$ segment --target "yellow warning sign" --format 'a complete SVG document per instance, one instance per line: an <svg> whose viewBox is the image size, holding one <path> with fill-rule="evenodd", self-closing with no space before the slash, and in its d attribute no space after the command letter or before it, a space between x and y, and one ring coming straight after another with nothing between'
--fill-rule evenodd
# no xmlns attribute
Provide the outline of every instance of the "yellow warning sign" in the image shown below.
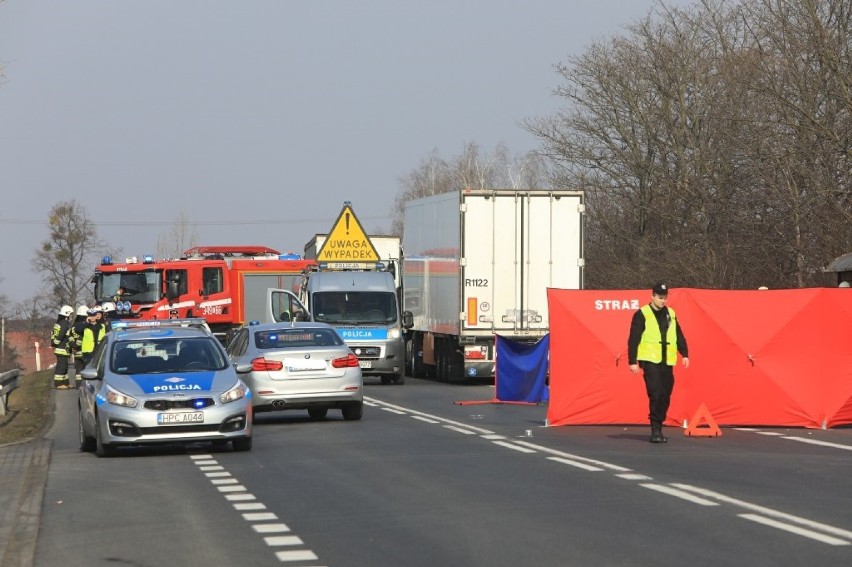
<svg viewBox="0 0 852 567"><path fill-rule="evenodd" d="M374 263L379 261L378 253L352 210L350 202L346 202L331 231L319 250L316 258L317 262L336 263Z"/></svg>

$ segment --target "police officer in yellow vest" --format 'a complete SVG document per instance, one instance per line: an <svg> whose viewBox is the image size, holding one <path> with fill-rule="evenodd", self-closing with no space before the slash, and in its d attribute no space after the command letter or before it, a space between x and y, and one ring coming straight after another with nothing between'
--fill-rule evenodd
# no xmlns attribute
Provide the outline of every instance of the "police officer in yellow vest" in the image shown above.
<svg viewBox="0 0 852 567"><path fill-rule="evenodd" d="M90 361L94 350L97 345L104 337L106 333L105 326L102 321L102 309L99 305L88 309L88 317L82 331L81 340L81 354L84 367Z"/></svg>
<svg viewBox="0 0 852 567"><path fill-rule="evenodd" d="M649 402L649 416L651 427L650 443L666 443L667 439L662 433L662 424L665 420L674 384L673 368L677 361L677 353L680 352L684 368L689 367L688 346L681 325L673 309L666 307L669 289L664 283L656 283L652 289L651 302L635 312L632 319L628 341L628 360L630 372L637 374L642 368Z"/></svg>

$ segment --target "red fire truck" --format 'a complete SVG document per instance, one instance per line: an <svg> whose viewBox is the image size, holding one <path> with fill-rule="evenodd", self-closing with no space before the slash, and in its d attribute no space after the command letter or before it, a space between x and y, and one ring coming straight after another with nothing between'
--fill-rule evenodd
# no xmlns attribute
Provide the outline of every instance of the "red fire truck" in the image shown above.
<svg viewBox="0 0 852 567"><path fill-rule="evenodd" d="M306 260L297 254L283 254L266 246L201 246L186 250L181 258L156 260L149 256L127 258L124 263L116 263L108 256L96 267L93 280L97 302L114 301L120 318L153 319L203 317L216 335L225 340L230 332L254 320L265 322L270 320L270 309L276 313L275 318L280 321L280 313L298 313L304 309L293 294L281 290L298 291L302 272L317 264L312 260ZM272 289L280 291L271 300L270 295Z"/></svg>

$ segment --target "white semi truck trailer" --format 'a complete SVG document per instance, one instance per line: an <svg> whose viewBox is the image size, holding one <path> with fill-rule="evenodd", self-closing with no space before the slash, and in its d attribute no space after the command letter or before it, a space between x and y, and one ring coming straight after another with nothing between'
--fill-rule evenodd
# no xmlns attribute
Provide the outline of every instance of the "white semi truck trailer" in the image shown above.
<svg viewBox="0 0 852 567"><path fill-rule="evenodd" d="M583 234L584 222L584 194L580 191L556 190L463 190L410 201L404 211L403 309L413 313L413 326L406 334L406 363L408 372L415 377L431 376L443 381L493 377L495 369L495 334L517 341L536 342L549 332L547 288L582 289L584 280Z"/></svg>

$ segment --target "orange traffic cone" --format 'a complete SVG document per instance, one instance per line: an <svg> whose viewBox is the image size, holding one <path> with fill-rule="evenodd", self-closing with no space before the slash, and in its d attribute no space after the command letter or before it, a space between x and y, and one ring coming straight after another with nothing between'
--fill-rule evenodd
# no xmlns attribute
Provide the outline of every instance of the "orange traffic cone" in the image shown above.
<svg viewBox="0 0 852 567"><path fill-rule="evenodd" d="M703 402L699 407L692 419L685 430L684 435L696 437L702 437L721 436L722 432L709 412L705 404ZM703 427L702 422L706 422Z"/></svg>

